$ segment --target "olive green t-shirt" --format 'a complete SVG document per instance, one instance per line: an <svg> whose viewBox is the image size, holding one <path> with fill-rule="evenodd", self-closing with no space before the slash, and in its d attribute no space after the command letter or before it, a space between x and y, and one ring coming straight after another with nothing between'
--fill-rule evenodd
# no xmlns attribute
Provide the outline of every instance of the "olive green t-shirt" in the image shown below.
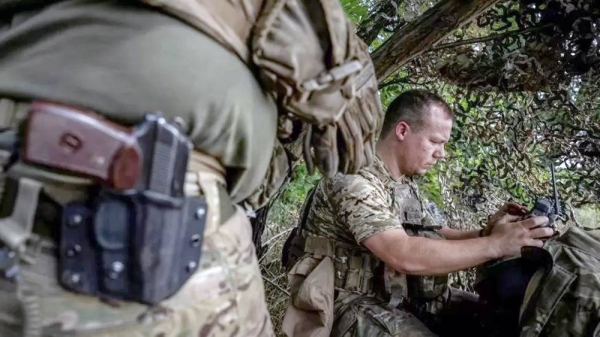
<svg viewBox="0 0 600 337"><path fill-rule="evenodd" d="M277 119L275 105L262 90L253 73L240 59L205 34L177 19L154 9L137 4L120 1L60 1L42 8L34 7L16 14L0 10L0 96L26 100L35 99L48 99L95 110L108 118L128 124L140 121L147 112L161 111L166 117L181 116L188 123L188 132L196 148L217 158L226 168L229 187L235 202L241 201L258 187L266 172L274 146ZM0 0L0 7L9 3L25 3L29 1Z"/></svg>

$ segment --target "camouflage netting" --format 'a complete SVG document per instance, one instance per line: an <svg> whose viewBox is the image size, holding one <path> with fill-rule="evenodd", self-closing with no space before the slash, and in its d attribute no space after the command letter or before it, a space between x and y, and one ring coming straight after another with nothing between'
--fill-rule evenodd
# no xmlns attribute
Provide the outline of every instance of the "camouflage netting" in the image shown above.
<svg viewBox="0 0 600 337"><path fill-rule="evenodd" d="M530 1L500 3L427 53L415 60L381 86L392 94L409 87L426 87L442 94L453 103L458 117L453 139L449 147L451 158L439 168L438 181L444 208L456 208L459 204L476 213L484 210L486 204L498 205L502 200L510 199L531 204L534 198L551 195L549 164L557 168L559 194L566 204L573 207L600 202L600 99L597 94L600 88L599 76L600 4L581 1Z"/></svg>
<svg viewBox="0 0 600 337"><path fill-rule="evenodd" d="M556 168L558 190L563 207L563 224L574 224L574 208L589 204L598 205L600 201L600 83L598 44L600 40L600 3L579 1L533 1L523 0L498 4L389 78L381 86L383 99L389 101L399 92L409 88L424 87L443 95L453 106L458 117L452 140L448 146L449 158L423 180L430 198L445 211L438 218L457 228L471 228L484 225L488 215L508 199L532 206L537 198L551 196L550 164ZM469 289L473 278L472 272L453 274L453 285Z"/></svg>

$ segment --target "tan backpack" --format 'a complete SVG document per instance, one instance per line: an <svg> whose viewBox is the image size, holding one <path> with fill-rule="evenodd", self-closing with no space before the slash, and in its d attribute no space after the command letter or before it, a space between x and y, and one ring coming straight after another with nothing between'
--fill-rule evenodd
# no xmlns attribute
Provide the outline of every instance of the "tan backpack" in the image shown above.
<svg viewBox="0 0 600 337"><path fill-rule="evenodd" d="M161 8L205 32L234 52L252 68L256 67L264 87L279 104L281 121L300 120L309 124L305 140L305 158L310 170L315 165L327 176L337 172L354 173L364 166L370 164L374 156L375 135L382 119L382 112L373 65L366 46L356 35L339 2L329 0L143 0L147 4Z"/></svg>

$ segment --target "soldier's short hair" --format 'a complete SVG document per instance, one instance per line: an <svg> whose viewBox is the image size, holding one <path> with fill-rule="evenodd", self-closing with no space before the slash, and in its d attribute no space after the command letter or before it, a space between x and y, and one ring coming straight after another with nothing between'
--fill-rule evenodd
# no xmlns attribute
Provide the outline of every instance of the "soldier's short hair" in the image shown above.
<svg viewBox="0 0 600 337"><path fill-rule="evenodd" d="M438 95L424 90L415 89L406 91L396 97L388 107L386 112L380 134L380 138L385 137L400 121L404 121L411 126L412 129L417 132L423 128L426 120L425 117L428 116L429 107L432 105L437 105L442 107L447 112L448 116L454 120L455 116L449 105Z"/></svg>

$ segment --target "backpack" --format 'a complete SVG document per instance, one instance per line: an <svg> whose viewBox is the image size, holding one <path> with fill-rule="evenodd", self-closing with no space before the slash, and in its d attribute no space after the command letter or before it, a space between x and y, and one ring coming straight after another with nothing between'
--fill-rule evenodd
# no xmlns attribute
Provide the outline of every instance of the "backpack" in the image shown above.
<svg viewBox="0 0 600 337"><path fill-rule="evenodd" d="M378 93L374 69L367 47L355 33L355 28L346 17L339 1L317 0L249 0L226 1L204 0L141 0L147 4L159 8L181 19L206 33L236 54L256 72L264 88L279 105L280 123L291 125L290 121L299 121L308 124L304 145L304 156L311 173L315 166L327 177L339 172L354 173L373 161L375 146L375 134L379 128L383 115ZM284 131L290 128L280 127Z"/></svg>

